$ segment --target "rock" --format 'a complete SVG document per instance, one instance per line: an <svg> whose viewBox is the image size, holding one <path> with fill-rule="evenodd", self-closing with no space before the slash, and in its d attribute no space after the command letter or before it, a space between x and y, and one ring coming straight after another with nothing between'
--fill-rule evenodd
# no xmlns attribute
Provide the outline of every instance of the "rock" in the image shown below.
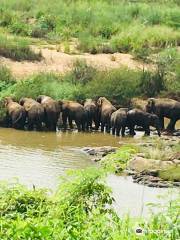
<svg viewBox="0 0 180 240"><path fill-rule="evenodd" d="M95 149L90 149L86 152L90 155L95 155L96 153Z"/></svg>
<svg viewBox="0 0 180 240"><path fill-rule="evenodd" d="M174 159L173 162L175 165L180 165L180 160L176 159Z"/></svg>
<svg viewBox="0 0 180 240"><path fill-rule="evenodd" d="M178 187L180 187L180 182L173 182L173 186Z"/></svg>

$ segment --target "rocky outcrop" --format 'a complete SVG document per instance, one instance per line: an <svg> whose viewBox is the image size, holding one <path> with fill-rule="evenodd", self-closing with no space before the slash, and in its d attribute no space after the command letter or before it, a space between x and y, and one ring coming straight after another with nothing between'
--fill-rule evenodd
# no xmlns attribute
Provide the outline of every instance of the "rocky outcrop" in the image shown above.
<svg viewBox="0 0 180 240"><path fill-rule="evenodd" d="M109 154L114 152L118 149L116 147L106 146L102 147L96 147L90 148L86 147L88 148L83 148L82 150L87 153L87 154L91 156L92 161L98 162L99 161L104 157Z"/></svg>

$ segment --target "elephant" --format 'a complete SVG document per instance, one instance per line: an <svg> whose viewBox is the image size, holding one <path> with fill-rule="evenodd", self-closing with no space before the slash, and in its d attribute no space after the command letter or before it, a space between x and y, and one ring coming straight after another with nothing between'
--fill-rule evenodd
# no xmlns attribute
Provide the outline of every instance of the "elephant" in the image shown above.
<svg viewBox="0 0 180 240"><path fill-rule="evenodd" d="M135 125L143 127L143 128L145 131L145 135L150 135L150 126L151 126L155 127L157 131L159 136L161 136L160 127L160 121L157 115L149 113L146 112L139 109L133 109L127 112L127 126L129 127L130 131L130 135L135 135L134 129Z"/></svg>
<svg viewBox="0 0 180 240"><path fill-rule="evenodd" d="M85 111L84 107L79 103L74 101L70 101L64 100L63 101L59 100L59 105L62 112L62 118L64 130L68 129L67 128L67 120L68 118L69 125L72 130L73 128L73 126L72 121L74 120L78 129L78 131L85 131L86 114Z"/></svg>
<svg viewBox="0 0 180 240"><path fill-rule="evenodd" d="M60 116L60 108L58 102L52 99L51 97L43 95L39 95L36 100L37 102L42 103L40 104L44 107L45 115L45 122L47 129L51 130L52 131L56 131L56 128L59 116Z"/></svg>
<svg viewBox="0 0 180 240"><path fill-rule="evenodd" d="M42 125L45 121L45 114L44 107L38 102L31 98L21 98L19 102L20 105L24 106L25 110L27 114L28 126L28 130L33 130L33 129L35 126L37 130L42 130Z"/></svg>
<svg viewBox="0 0 180 240"><path fill-rule="evenodd" d="M116 111L112 113L111 117L111 121L112 133L114 135L116 134L118 136L120 135L120 131L121 131L121 135L124 136L125 134L125 130L127 123L127 116L128 108L121 108Z"/></svg>
<svg viewBox="0 0 180 240"><path fill-rule="evenodd" d="M105 97L101 97L97 100L98 112L101 125L101 132L105 131L104 130L104 126L106 128L106 132L109 133L110 131L110 124L111 114L117 110L111 103L112 102L108 101Z"/></svg>
<svg viewBox="0 0 180 240"><path fill-rule="evenodd" d="M14 101L13 100L11 97L6 97L4 101L5 105L5 107L7 110L7 114L6 119L7 123L7 127L12 127L16 129L24 129L25 124L26 120L26 112L23 106L22 106L18 103Z"/></svg>
<svg viewBox="0 0 180 240"><path fill-rule="evenodd" d="M172 99L164 98L154 99L156 98L149 98L146 106L146 110L147 112L156 114L159 117L161 125L161 130L165 129L164 128L164 117L171 119L167 127L167 130L171 132L175 130L175 126L176 122L180 119L180 102L177 101Z"/></svg>
<svg viewBox="0 0 180 240"><path fill-rule="evenodd" d="M94 121L95 126L95 130L98 130L99 126L98 115L98 111L97 107L95 103L92 99L86 99L86 101L84 103L84 107L86 115L86 129L89 130L89 127L92 131L92 124Z"/></svg>

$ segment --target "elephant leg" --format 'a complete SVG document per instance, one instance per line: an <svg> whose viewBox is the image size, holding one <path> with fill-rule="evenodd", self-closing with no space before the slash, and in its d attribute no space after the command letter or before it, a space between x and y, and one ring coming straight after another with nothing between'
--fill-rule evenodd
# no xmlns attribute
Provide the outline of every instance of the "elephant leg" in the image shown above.
<svg viewBox="0 0 180 240"><path fill-rule="evenodd" d="M110 133L110 127L111 125L109 120L106 125L106 132L109 133Z"/></svg>
<svg viewBox="0 0 180 240"><path fill-rule="evenodd" d="M98 130L100 125L100 121L99 123L98 119L95 118L94 120L95 126L95 130Z"/></svg>
<svg viewBox="0 0 180 240"><path fill-rule="evenodd" d="M164 117L159 117L160 120L161 130L164 130L165 129L164 122Z"/></svg>
<svg viewBox="0 0 180 240"><path fill-rule="evenodd" d="M150 129L148 125L145 129L145 134L146 136L150 136Z"/></svg>
<svg viewBox="0 0 180 240"><path fill-rule="evenodd" d="M75 122L79 133L81 130L81 123L79 121L75 120Z"/></svg>
<svg viewBox="0 0 180 240"><path fill-rule="evenodd" d="M121 127L119 125L116 129L116 135L119 136L120 136L120 131Z"/></svg>
<svg viewBox="0 0 180 240"><path fill-rule="evenodd" d="M64 114L62 115L63 127L66 132L67 126L67 118L66 114Z"/></svg>
<svg viewBox="0 0 180 240"><path fill-rule="evenodd" d="M73 129L72 119L69 117L68 120L70 128L71 129Z"/></svg>
<svg viewBox="0 0 180 240"><path fill-rule="evenodd" d="M104 127L105 125L102 121L101 123L101 132L104 132Z"/></svg>
<svg viewBox="0 0 180 240"><path fill-rule="evenodd" d="M116 129L113 125L112 130L112 135L115 135L115 131Z"/></svg>
<svg viewBox="0 0 180 240"><path fill-rule="evenodd" d="M81 124L82 128L83 133L85 130L85 124L84 122Z"/></svg>
<svg viewBox="0 0 180 240"><path fill-rule="evenodd" d="M29 131L32 131L34 126L34 124L30 122L28 123L28 127L27 127Z"/></svg>
<svg viewBox="0 0 180 240"><path fill-rule="evenodd" d="M177 119L171 119L167 127L167 130L172 132L175 131L175 125L177 121Z"/></svg>
<svg viewBox="0 0 180 240"><path fill-rule="evenodd" d="M122 126L121 135L123 138L125 135L125 126Z"/></svg>
<svg viewBox="0 0 180 240"><path fill-rule="evenodd" d="M130 131L130 135L133 136L135 135L134 126L135 125L130 125L132 126L129 126Z"/></svg>

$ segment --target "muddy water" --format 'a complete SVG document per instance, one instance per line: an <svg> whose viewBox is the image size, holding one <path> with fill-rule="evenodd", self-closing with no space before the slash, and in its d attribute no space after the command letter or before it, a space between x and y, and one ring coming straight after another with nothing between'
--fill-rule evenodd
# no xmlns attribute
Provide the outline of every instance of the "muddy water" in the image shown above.
<svg viewBox="0 0 180 240"><path fill-rule="evenodd" d="M12 129L6 129L0 128L0 180L6 180L18 177L20 182L32 188L32 186L49 188L55 190L59 182L59 177L63 175L67 169L80 169L95 165L81 149L82 147L107 146L119 146L123 143L128 143L142 141L140 137L143 133L137 134L136 138L123 138L114 137L108 134L96 133L83 133L71 132L63 133L37 132L19 131ZM133 215L139 215L141 211L141 200L142 186L135 184L128 178L124 179L123 177L109 176L108 182L112 188L117 203L116 207L118 212L124 213L128 211ZM155 197L157 194L167 191L158 189L146 188L146 198L144 203L155 201ZM118 206L124 206L120 211ZM142 214L146 214L145 210Z"/></svg>

